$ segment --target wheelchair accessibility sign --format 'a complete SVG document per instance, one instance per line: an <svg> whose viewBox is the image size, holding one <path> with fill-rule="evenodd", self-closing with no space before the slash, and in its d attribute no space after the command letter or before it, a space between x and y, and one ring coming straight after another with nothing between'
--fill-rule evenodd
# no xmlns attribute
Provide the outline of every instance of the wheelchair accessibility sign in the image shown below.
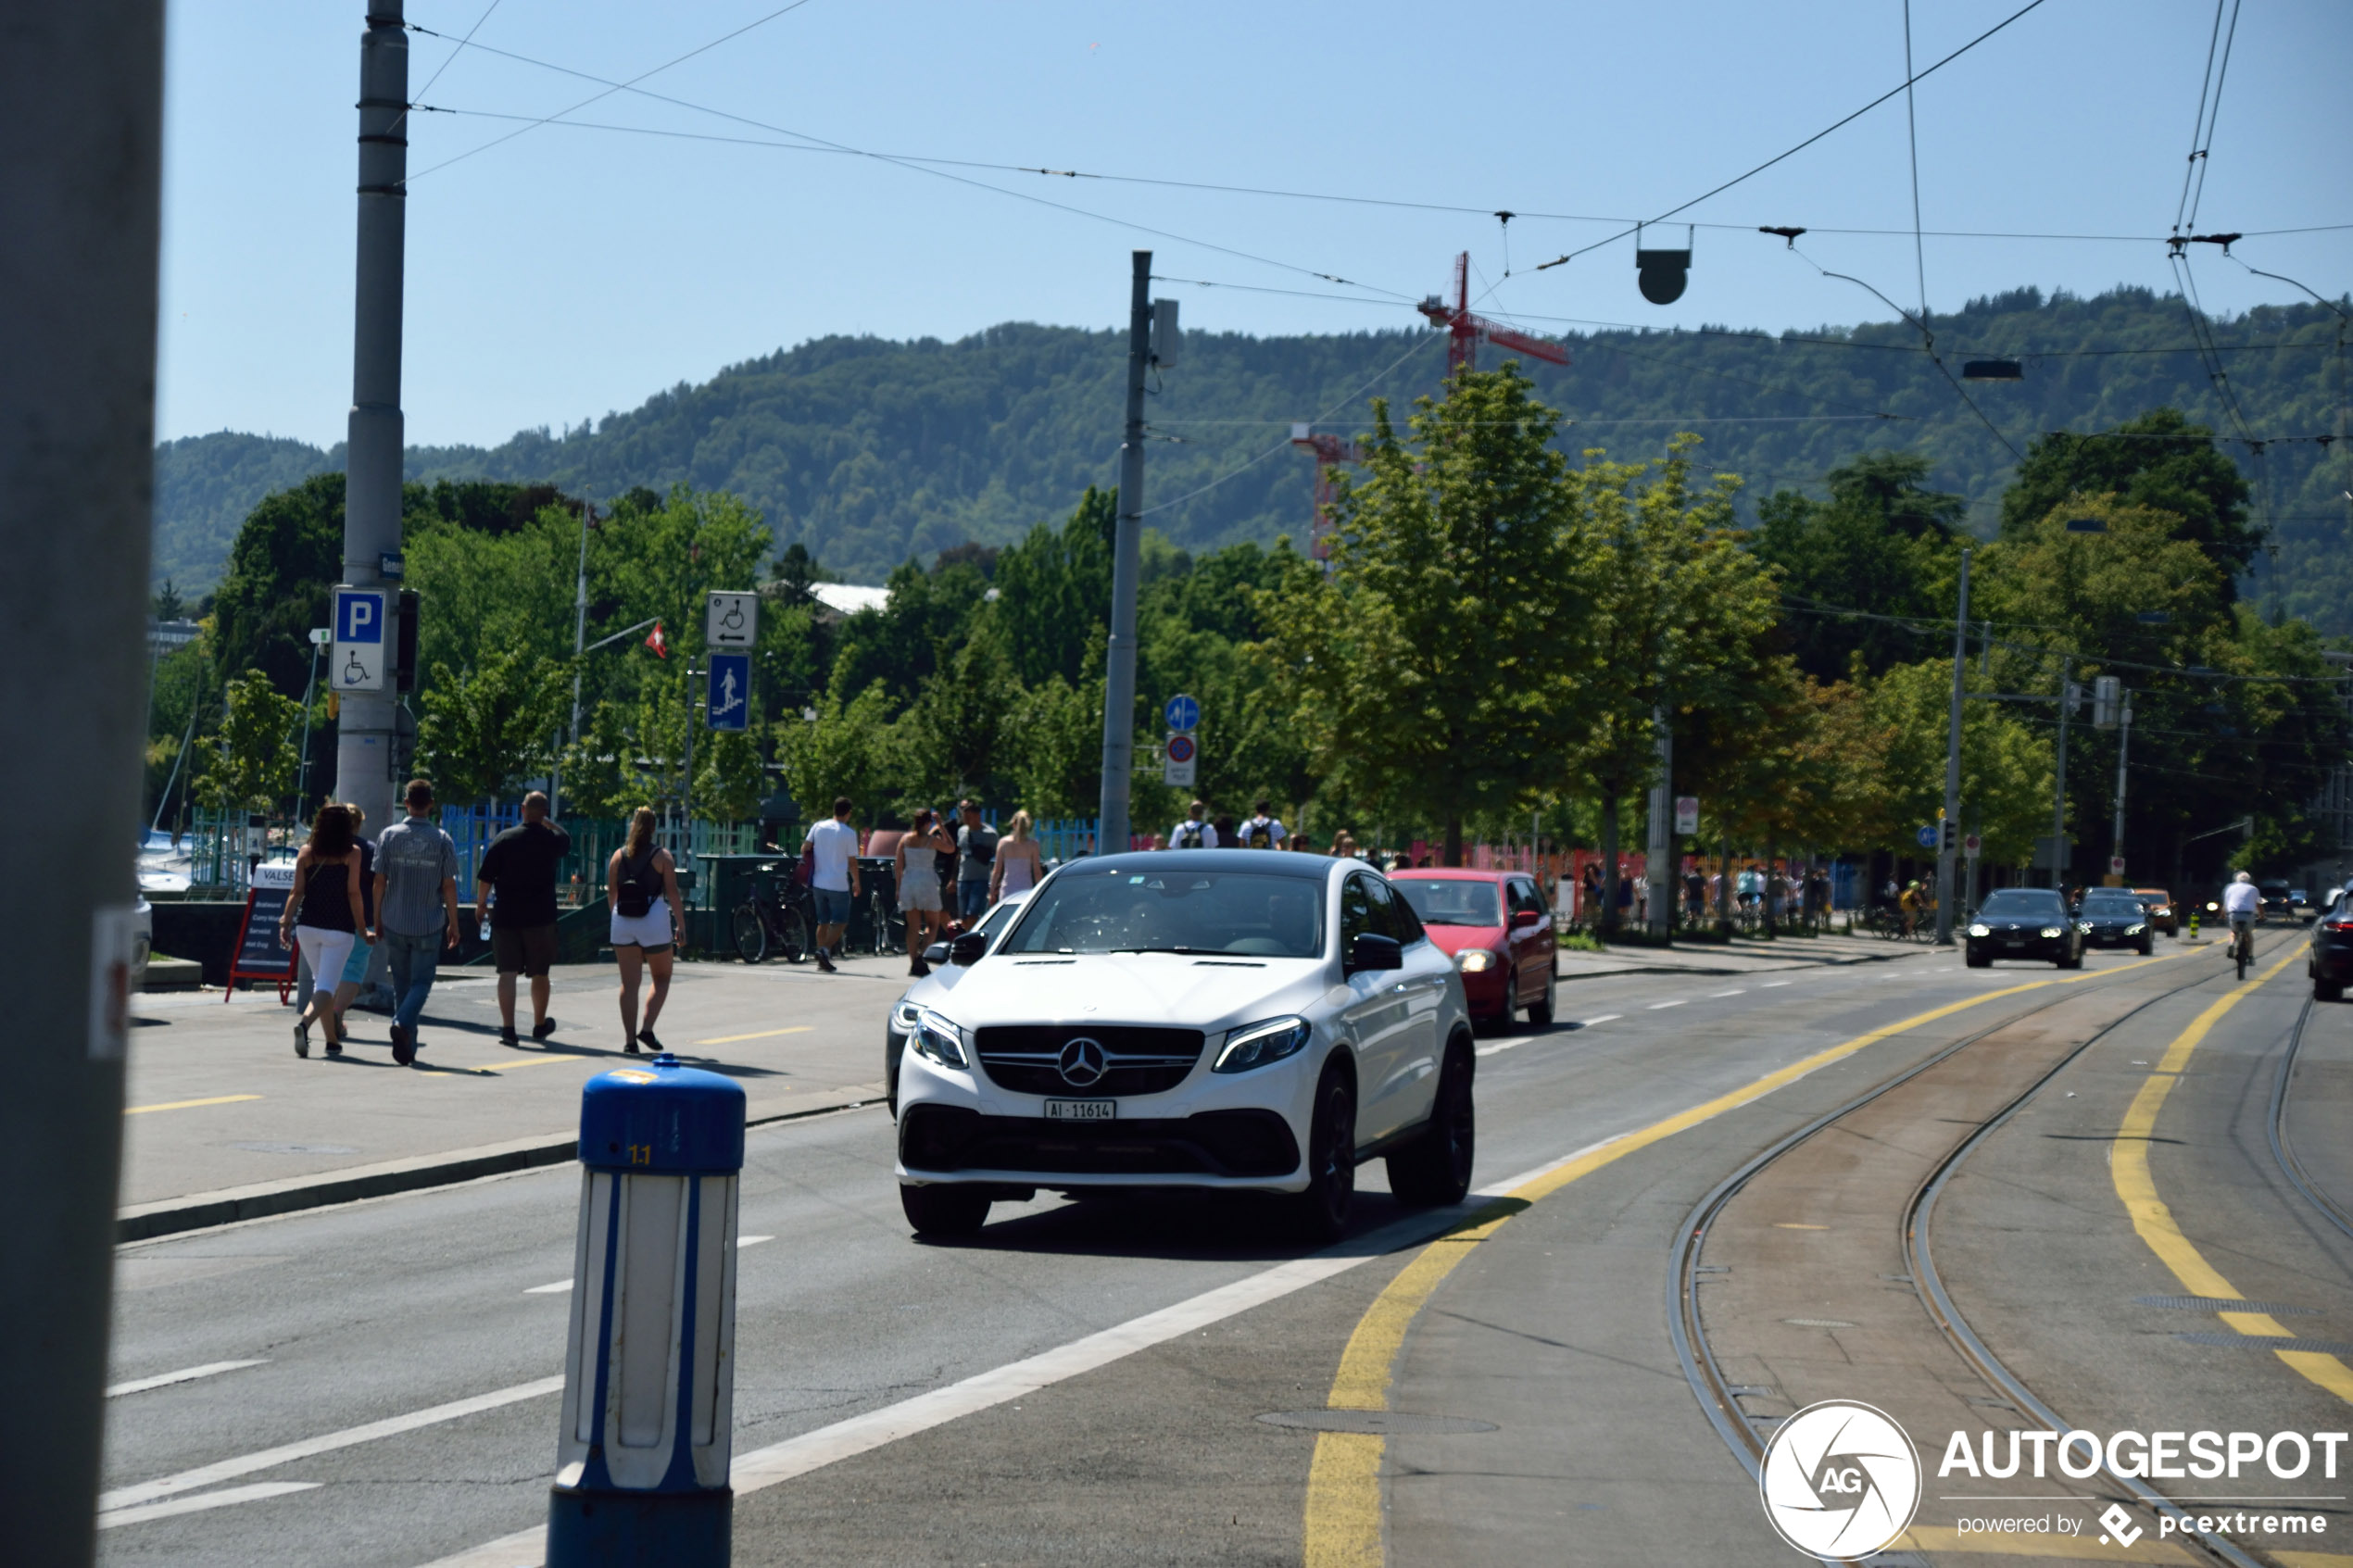
<svg viewBox="0 0 2353 1568"><path fill-rule="evenodd" d="M339 586L334 593L333 638L329 676L333 689L350 691L379 691L384 689L387 674L386 592Z"/></svg>

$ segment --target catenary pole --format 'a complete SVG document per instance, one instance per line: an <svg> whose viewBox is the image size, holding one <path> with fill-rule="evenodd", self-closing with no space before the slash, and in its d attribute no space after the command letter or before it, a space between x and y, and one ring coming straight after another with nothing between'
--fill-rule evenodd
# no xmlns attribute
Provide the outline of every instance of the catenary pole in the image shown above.
<svg viewBox="0 0 2353 1568"><path fill-rule="evenodd" d="M2129 693L2120 693L2120 729L2111 856L2118 861L2123 861L2128 756L2132 714ZM2124 885L2131 885L2129 872L2122 874Z"/></svg>
<svg viewBox="0 0 2353 1568"><path fill-rule="evenodd" d="M1649 889L1648 931L1663 938L1671 933L1674 889L1673 869L1672 734L1668 708L1663 702L1655 706L1654 721L1657 772L1651 794L1646 863Z"/></svg>
<svg viewBox="0 0 2353 1568"><path fill-rule="evenodd" d="M77 1568L92 1562L101 1458L142 774L144 647L152 505L163 33L160 0L83 0L76 5L10 6L0 82L11 131L0 150L0 616L17 652L0 667L0 741L14 759L11 805L21 830L11 850L19 886L42 889L41 935L9 978L6 1096L0 1098L0 1179L18 1198L0 1232L0 1407L15 1413L0 1428L0 1562Z"/></svg>
<svg viewBox="0 0 2353 1568"><path fill-rule="evenodd" d="M582 694L582 672L585 649L585 639L587 599L586 558L593 508L585 499L582 504L581 536L576 581L574 668L568 741L574 746L579 742ZM560 816L560 753L551 779L550 800L550 816Z"/></svg>
<svg viewBox="0 0 2353 1568"><path fill-rule="evenodd" d="M344 582L357 587L385 587L382 558L402 549L401 492L405 432L400 402L405 233L406 129L408 121L408 55L401 0L368 0L361 48L353 382L347 433ZM344 693L340 697L335 797L360 805L367 823L380 827L392 820L397 696L389 691Z"/></svg>
<svg viewBox="0 0 2353 1568"><path fill-rule="evenodd" d="M1125 428L1114 543L1114 571L1103 721L1098 853L1123 852L1129 844L1139 558L1144 467L1144 395L1151 348L1151 251L1138 250L1132 254L1130 344L1126 386Z"/></svg>
<svg viewBox="0 0 2353 1568"><path fill-rule="evenodd" d="M2053 888L2062 888L2069 858L2066 837L2066 802L2069 729L2073 705L2072 656L2063 656L2060 674L2055 765L2055 787L2052 851Z"/></svg>
<svg viewBox="0 0 2353 1568"><path fill-rule="evenodd" d="M1968 659L1968 610L1969 572L1972 552L1965 548L1961 555L1948 723L1948 742L1944 797L1944 814L1939 827L1937 943L1950 944L1960 897L1957 875L1960 809L1960 757L1965 677Z"/></svg>

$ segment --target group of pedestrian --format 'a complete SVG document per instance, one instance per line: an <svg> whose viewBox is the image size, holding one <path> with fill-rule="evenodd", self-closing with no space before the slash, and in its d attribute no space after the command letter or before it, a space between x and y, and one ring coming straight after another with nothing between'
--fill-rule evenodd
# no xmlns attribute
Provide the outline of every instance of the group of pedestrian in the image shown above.
<svg viewBox="0 0 2353 1568"><path fill-rule="evenodd" d="M1294 847L1283 823L1272 813L1270 800L1262 797L1254 802L1252 816L1238 825L1226 818L1233 847L1279 850ZM1172 849L1216 848L1226 844L1227 835L1222 835L1217 823L1208 820L1206 802L1197 799L1190 801L1186 817L1172 826L1165 843Z"/></svg>

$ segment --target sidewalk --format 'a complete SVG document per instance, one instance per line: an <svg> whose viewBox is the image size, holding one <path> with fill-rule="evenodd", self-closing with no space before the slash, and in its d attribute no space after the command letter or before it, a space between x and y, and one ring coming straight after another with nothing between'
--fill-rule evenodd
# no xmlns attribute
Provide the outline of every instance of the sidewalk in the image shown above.
<svg viewBox="0 0 2353 1568"><path fill-rule="evenodd" d="M1563 950L1558 956L1558 973L1563 981L1642 973L1732 974L1843 966L1937 953L1933 944L1894 941L1876 937L1830 935L1817 937L1784 937L1770 941L1737 936L1729 944L1693 943L1667 948L1624 946L1599 952Z"/></svg>
<svg viewBox="0 0 2353 1568"><path fill-rule="evenodd" d="M419 1033L423 1046L413 1070L392 1064L384 1014L354 1011L345 1056L327 1060L318 1030L308 1060L292 1051L293 1009L278 1005L275 992L143 994L133 1006L119 1239L129 1240L571 1160L582 1083L595 1073L647 1059L623 1054L616 1004L617 972L610 964L558 967L550 1009L559 1028L547 1043L530 1041L527 991L519 1004L520 1047L501 1046L493 977L444 970ZM754 1124L862 1103L881 1098L884 1012L906 982L904 959L850 959L831 977L806 964L681 963L657 1032L681 1059L741 1081Z"/></svg>

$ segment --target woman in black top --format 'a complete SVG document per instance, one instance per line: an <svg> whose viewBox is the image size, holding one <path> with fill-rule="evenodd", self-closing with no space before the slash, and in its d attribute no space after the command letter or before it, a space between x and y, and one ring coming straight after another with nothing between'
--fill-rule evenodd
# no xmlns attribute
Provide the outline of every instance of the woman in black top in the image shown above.
<svg viewBox="0 0 2353 1568"><path fill-rule="evenodd" d="M653 841L657 820L650 807L640 807L632 813L628 839L609 861L610 937L620 971L619 1004L627 1054L638 1054L641 1046L658 1051L662 1049L653 1027L665 1001L672 973L673 942L685 921L672 853ZM641 968L651 972L652 982L641 1028L637 1022L637 997Z"/></svg>
<svg viewBox="0 0 2353 1568"><path fill-rule="evenodd" d="M308 842L297 857L294 886L280 923L280 946L298 946L315 981L311 999L293 1027L296 1055L308 1057L308 1025L315 1021L322 1026L330 1057L341 1054L340 1027L334 1002L335 988L352 951L364 905L359 852L350 814L343 806L330 802L320 807Z"/></svg>

